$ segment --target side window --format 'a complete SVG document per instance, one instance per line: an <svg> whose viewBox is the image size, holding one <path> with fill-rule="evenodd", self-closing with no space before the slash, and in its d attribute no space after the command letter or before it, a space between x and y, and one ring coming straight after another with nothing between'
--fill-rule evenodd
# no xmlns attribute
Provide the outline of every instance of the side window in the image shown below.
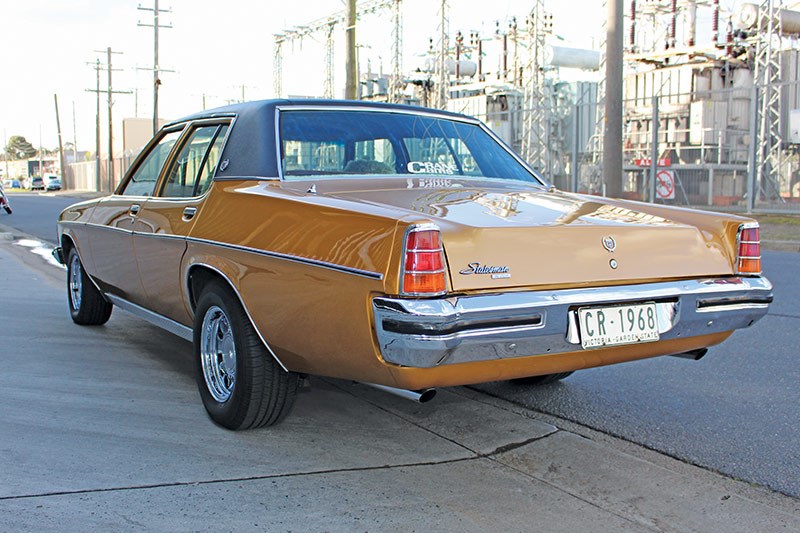
<svg viewBox="0 0 800 533"><path fill-rule="evenodd" d="M175 143L181 134L181 130L170 132L163 136L157 145L153 147L143 162L137 169L126 184L124 189L120 194L128 196L151 196L153 192L160 173Z"/></svg>
<svg viewBox="0 0 800 533"><path fill-rule="evenodd" d="M203 164L209 148L219 127L217 124L212 126L205 126L194 129L170 168L161 196L170 197L193 197L195 184L200 168Z"/></svg>
<svg viewBox="0 0 800 533"><path fill-rule="evenodd" d="M201 169L195 194L197 196L204 194L210 186L218 165L222 150L224 141L229 127L228 125L222 125L219 129L207 155L205 163Z"/></svg>

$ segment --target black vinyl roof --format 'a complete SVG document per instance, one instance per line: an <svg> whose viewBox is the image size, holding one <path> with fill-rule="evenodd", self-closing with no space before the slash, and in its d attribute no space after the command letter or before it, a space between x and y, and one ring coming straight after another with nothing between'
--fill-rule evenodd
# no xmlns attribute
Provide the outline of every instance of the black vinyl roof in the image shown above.
<svg viewBox="0 0 800 533"><path fill-rule="evenodd" d="M304 107L334 107L341 108L352 107L432 113L451 118L466 118L462 115L450 112L413 106L353 100L303 99L273 99L241 103L212 109L193 114L166 125L165 127L194 120L223 117L235 117L235 123L230 133L220 160L227 161L222 170L217 171L217 177L278 177L279 156L276 152L275 112L277 107L285 108L293 106Z"/></svg>

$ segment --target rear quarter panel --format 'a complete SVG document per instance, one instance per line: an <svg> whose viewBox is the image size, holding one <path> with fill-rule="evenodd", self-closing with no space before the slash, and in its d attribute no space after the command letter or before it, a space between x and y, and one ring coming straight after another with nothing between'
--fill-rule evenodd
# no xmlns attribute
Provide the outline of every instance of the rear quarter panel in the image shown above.
<svg viewBox="0 0 800 533"><path fill-rule="evenodd" d="M372 325L371 296L384 292L387 272L392 262L397 219L385 210L366 208L361 213L345 209L333 201L288 193L276 181L216 182L191 233L183 268L185 280L191 268L206 265L222 273L234 285L260 333L287 369L298 372L394 384L392 375L377 353Z"/></svg>

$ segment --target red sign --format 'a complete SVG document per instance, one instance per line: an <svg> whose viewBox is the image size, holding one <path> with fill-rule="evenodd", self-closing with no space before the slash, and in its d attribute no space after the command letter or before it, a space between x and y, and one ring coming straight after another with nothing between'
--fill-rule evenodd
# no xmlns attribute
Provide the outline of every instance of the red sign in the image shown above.
<svg viewBox="0 0 800 533"><path fill-rule="evenodd" d="M651 167L651 158L643 158L641 159L633 159L633 165L641 167ZM671 165L671 160L668 158L661 158L657 160L657 167L667 167Z"/></svg>
<svg viewBox="0 0 800 533"><path fill-rule="evenodd" d="M661 170L656 175L657 180L656 185L656 194L659 199L675 199L675 174L673 171L665 170Z"/></svg>

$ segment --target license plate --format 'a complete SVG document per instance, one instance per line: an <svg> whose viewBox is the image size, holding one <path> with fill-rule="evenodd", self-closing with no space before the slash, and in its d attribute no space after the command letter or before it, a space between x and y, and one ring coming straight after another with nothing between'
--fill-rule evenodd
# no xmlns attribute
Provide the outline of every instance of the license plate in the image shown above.
<svg viewBox="0 0 800 533"><path fill-rule="evenodd" d="M659 338L656 306L653 302L644 304L602 307L578 308L582 349L587 349L600 347L657 341Z"/></svg>

